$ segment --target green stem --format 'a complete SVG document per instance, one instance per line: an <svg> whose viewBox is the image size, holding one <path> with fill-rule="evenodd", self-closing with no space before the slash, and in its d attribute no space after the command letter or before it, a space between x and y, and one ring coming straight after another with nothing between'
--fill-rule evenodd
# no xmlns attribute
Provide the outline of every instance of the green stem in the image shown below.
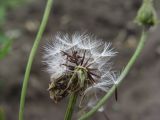
<svg viewBox="0 0 160 120"><path fill-rule="evenodd" d="M118 79L119 83L117 85L113 85L112 87L102 99L98 102L96 106L87 113L80 117L79 120L84 120L88 119L92 115L101 107L105 104L105 102L109 99L112 94L114 94L116 87L119 86L122 81L128 73L129 72L131 68L134 64L141 52L143 48L148 35L148 34L147 30L143 30L142 33L139 43L135 52L128 63L125 68L121 74Z"/></svg>
<svg viewBox="0 0 160 120"><path fill-rule="evenodd" d="M35 39L35 41L33 45L32 49L30 53L27 65L25 74L22 88L20 101L19 116L19 120L23 120L24 109L25 101L26 94L28 85L29 78L32 65L35 55L39 45L40 41L42 37L42 35L44 31L48 20L52 5L53 1L54 0L48 0L46 6L45 10L41 24L39 28L39 30Z"/></svg>
<svg viewBox="0 0 160 120"><path fill-rule="evenodd" d="M77 95L78 95L77 92L73 92L75 93L71 93L69 100L69 103L68 103L65 115L64 120L71 120L74 107L75 103L76 103Z"/></svg>
<svg viewBox="0 0 160 120"><path fill-rule="evenodd" d="M74 105L75 105L78 93L76 92L72 92L74 93L71 93L67 107L65 115L64 120L71 120L74 107ZM74 81L77 73L76 69L72 76L70 80L69 81L67 88L69 87L69 86L73 81L73 79Z"/></svg>

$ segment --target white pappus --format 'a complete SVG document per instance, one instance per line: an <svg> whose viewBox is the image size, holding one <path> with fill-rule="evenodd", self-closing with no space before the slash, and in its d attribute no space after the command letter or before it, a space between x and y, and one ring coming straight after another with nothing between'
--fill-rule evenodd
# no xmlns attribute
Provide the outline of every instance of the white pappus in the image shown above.
<svg viewBox="0 0 160 120"><path fill-rule="evenodd" d="M63 81L64 86L63 84L62 86L67 88L68 89L63 90L63 94L59 92L58 94L53 91L52 91L54 95L52 97L53 99L54 97L57 102L60 98L61 100L60 95L62 98L64 97L69 93L64 90L72 91L80 91L82 96L81 103L86 100L87 100L88 107L93 107L96 103L98 100L97 94L96 93L100 90L106 92L109 90L112 85L117 84L117 76L113 70L112 72L112 69L110 59L114 56L115 56L117 52L116 53L112 47L111 49L111 43L108 43L96 38L95 36L83 33L76 33L72 35L59 33L55 35L54 39L45 46L44 49L45 52L43 57L44 61L43 61L47 66L47 71L51 76L51 82L57 83L55 81L65 75L69 74L67 78L77 70L82 69L86 72L84 79L85 79L84 83L83 85L81 80L76 82L64 82L68 80ZM76 79L82 79L78 77L80 75L77 75ZM91 96L89 95L93 96L88 99L87 96ZM96 98L95 100L91 98ZM74 84L76 85L71 85Z"/></svg>

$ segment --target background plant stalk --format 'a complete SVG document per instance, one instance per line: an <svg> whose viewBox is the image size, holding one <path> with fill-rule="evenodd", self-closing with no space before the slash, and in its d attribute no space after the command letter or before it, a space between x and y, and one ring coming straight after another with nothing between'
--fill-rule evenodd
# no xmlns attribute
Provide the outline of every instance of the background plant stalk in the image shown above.
<svg viewBox="0 0 160 120"><path fill-rule="evenodd" d="M40 41L42 37L42 35L45 29L49 16L52 6L53 0L48 0L46 6L42 21L40 26L36 37L32 48L30 53L27 65L25 74L22 88L20 101L19 116L19 120L23 120L24 111L25 101L27 90L29 78L32 65L34 59L36 54L36 52L38 48Z"/></svg>
<svg viewBox="0 0 160 120"><path fill-rule="evenodd" d="M87 113L80 117L79 120L85 120L92 116L96 111L104 105L107 101L114 93L116 89L120 84L122 81L126 76L129 72L131 68L134 64L138 58L141 52L144 47L144 45L148 35L148 30L147 30L144 28L143 28L139 43L133 55L129 61L125 68L121 74L118 79L119 82L116 84L112 86L112 87L102 99L100 100L99 101L96 106L92 107L94 108L92 109Z"/></svg>

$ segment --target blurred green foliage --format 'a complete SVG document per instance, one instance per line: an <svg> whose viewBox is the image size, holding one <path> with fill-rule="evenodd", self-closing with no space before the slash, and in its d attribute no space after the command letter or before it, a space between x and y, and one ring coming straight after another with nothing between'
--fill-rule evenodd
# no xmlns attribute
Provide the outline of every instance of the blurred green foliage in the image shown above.
<svg viewBox="0 0 160 120"><path fill-rule="evenodd" d="M5 21L6 20L6 16L8 9L13 9L20 5L20 4L24 2L24 0L0 0L0 25L2 25Z"/></svg>
<svg viewBox="0 0 160 120"><path fill-rule="evenodd" d="M0 46L1 44L0 49L0 60L5 57L6 54L10 51L12 43L12 40L11 40L7 37L2 34L1 36L0 34Z"/></svg>
<svg viewBox="0 0 160 120"><path fill-rule="evenodd" d="M0 120L5 120L5 113L3 108L1 106L0 108Z"/></svg>
<svg viewBox="0 0 160 120"><path fill-rule="evenodd" d="M3 29L3 25L5 24L7 12L9 9L13 9L20 5L25 1L23 0L0 0L0 60L6 56L10 49L12 44L12 40L7 36L5 34Z"/></svg>

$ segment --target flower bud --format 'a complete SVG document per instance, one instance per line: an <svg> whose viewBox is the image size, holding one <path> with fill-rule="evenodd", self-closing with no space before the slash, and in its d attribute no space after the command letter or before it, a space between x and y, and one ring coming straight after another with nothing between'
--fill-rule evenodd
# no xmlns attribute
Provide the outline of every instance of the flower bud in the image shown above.
<svg viewBox="0 0 160 120"><path fill-rule="evenodd" d="M145 27L149 27L154 26L157 22L157 16L155 10L153 6L153 0L143 0L143 2L140 8L136 17L136 21L135 19L136 23L139 23L137 24L141 25Z"/></svg>

